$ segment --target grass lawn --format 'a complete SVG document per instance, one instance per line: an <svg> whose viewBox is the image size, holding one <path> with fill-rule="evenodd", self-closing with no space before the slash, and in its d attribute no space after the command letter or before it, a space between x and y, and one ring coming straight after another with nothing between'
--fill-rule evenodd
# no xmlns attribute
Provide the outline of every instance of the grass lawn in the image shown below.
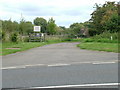
<svg viewBox="0 0 120 90"><path fill-rule="evenodd" d="M105 43L91 42L86 42L82 43L78 45L76 45L82 49L93 50L103 51L112 52L116 52L116 53L120 52L119 50L118 52L118 43Z"/></svg>

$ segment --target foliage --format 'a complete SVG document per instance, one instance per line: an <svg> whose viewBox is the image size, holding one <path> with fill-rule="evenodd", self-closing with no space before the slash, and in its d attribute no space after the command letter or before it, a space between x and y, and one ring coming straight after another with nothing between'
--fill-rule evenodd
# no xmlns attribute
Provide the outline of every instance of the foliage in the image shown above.
<svg viewBox="0 0 120 90"><path fill-rule="evenodd" d="M83 23L74 23L70 25L69 30L69 35L71 38L82 37L88 37L89 36L88 32L89 22L85 22Z"/></svg>
<svg viewBox="0 0 120 90"><path fill-rule="evenodd" d="M49 35L62 35L66 37L66 36L71 39L72 38L87 37L92 36L96 36L94 37L87 40L86 38L86 41L91 41L90 39L94 39L96 41L104 41L108 42L108 39L110 42L110 36L113 36L113 39L117 40L118 36L115 36L118 31L119 33L120 25L120 15L118 15L119 7L119 5L114 2L106 2L105 4L101 5L96 4L95 9L95 11L91 14L91 18L90 20L83 23L75 23L71 24L69 28L65 28L64 26L58 26L55 24L55 20L52 18L50 18L47 22L47 20L41 17L36 17L33 22L34 22L34 25L29 21L25 21L24 18L21 18L20 22L12 21L11 19L7 20L0 20L0 23L2 22L2 24L0 24L0 34L0 38L3 36L2 40L5 41L9 41L11 37L10 36L11 34L17 32L18 34L19 32L18 37L23 37L23 36L27 37L29 34L29 33L33 32L33 26L35 25L41 26L41 32L43 33L47 33ZM26 40L28 39L24 40L22 41L28 41ZM23 39L19 39L17 40L21 40ZM113 34L114 32L114 35L111 34ZM104 40L101 39L103 38ZM2 26L2 30L1 28Z"/></svg>
<svg viewBox="0 0 120 90"><path fill-rule="evenodd" d="M120 21L119 18L118 13L118 9L117 4L114 3L116 2L106 2L106 3L100 6L101 5L96 4L96 10L91 14L92 16L89 22L90 22L89 32L90 36L95 36L93 35L104 33L102 32L108 31L112 33L114 32L118 32L119 28L120 30L120 25L118 25L118 21Z"/></svg>
<svg viewBox="0 0 120 90"><path fill-rule="evenodd" d="M65 34L64 30L65 32L65 28L56 26L55 28L56 32L56 35L61 35Z"/></svg>
<svg viewBox="0 0 120 90"><path fill-rule="evenodd" d="M18 34L16 33L12 33L10 38L12 42L18 42Z"/></svg>
<svg viewBox="0 0 120 90"><path fill-rule="evenodd" d="M26 21L23 19L20 21L19 28L18 32L22 35L27 35L33 31L33 26L32 22L28 21Z"/></svg>
<svg viewBox="0 0 120 90"><path fill-rule="evenodd" d="M47 31L46 32L47 28L46 30L47 26L47 22L44 18L40 18L38 17L34 19L34 25L41 26L41 31L42 33L46 33Z"/></svg>
<svg viewBox="0 0 120 90"><path fill-rule="evenodd" d="M74 24L70 25L70 27L72 30L70 31L73 31L73 34L78 36L80 33L80 29L84 28L83 27L82 23L72 23Z"/></svg>
<svg viewBox="0 0 120 90"><path fill-rule="evenodd" d="M5 41L5 32L1 32L2 34L2 41Z"/></svg>
<svg viewBox="0 0 120 90"><path fill-rule="evenodd" d="M54 18L50 18L48 22L47 27L48 32L46 32L50 35L52 35L56 34L56 27L55 20L52 19Z"/></svg>
<svg viewBox="0 0 120 90"><path fill-rule="evenodd" d="M2 22L2 29L4 32L11 33L15 31L18 31L19 27L18 23L16 21L12 22L10 18L7 22L7 20L3 21Z"/></svg>
<svg viewBox="0 0 120 90"><path fill-rule="evenodd" d="M96 35L92 37L84 39L83 38L83 42L99 42L112 43L118 43L119 42L118 37L118 33L114 33L106 32L99 35ZM112 39L111 41L111 37L112 35Z"/></svg>

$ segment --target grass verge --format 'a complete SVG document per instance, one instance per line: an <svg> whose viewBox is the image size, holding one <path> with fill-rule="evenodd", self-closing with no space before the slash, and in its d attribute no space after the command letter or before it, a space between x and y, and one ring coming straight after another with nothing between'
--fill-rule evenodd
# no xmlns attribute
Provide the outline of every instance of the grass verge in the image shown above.
<svg viewBox="0 0 120 90"><path fill-rule="evenodd" d="M2 43L2 53L0 53L0 55L5 55L14 53L27 50L31 48L33 48L45 45L48 43L44 43L32 42L26 42L22 43L24 42L20 43L12 43L8 42L10 43L6 42L8 43ZM18 49L6 49L8 48L20 48Z"/></svg>
<svg viewBox="0 0 120 90"><path fill-rule="evenodd" d="M8 42L0 44L1 45L2 45L0 48L0 52L1 50L0 55L6 55L18 52L27 50L33 48L42 46L50 44L58 43L65 42L76 42L80 40L81 39L65 39L63 40L51 40L44 42L22 42L16 43ZM11 49L12 48L14 49Z"/></svg>
<svg viewBox="0 0 120 90"><path fill-rule="evenodd" d="M118 43L106 43L92 42L81 42L83 43L76 45L82 49L92 50L103 51L112 52L116 52L116 53L120 52L119 50L118 52Z"/></svg>

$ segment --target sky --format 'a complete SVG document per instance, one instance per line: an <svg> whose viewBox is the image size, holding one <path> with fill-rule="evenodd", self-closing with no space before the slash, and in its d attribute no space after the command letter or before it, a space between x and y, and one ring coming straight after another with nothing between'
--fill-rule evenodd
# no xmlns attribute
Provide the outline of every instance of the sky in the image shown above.
<svg viewBox="0 0 120 90"><path fill-rule="evenodd" d="M58 26L63 26L68 27L72 24L78 22L83 22L88 21L91 17L91 15L90 14L96 9L92 7L96 6L95 5L95 3L103 5L106 1L114 1L118 2L120 0L0 0L0 19L3 20L9 20L11 18L12 21L17 21L18 23L21 19L21 15L26 21L30 21L33 22L33 21L36 17L40 17L45 18L48 22L49 18L53 17L53 18Z"/></svg>

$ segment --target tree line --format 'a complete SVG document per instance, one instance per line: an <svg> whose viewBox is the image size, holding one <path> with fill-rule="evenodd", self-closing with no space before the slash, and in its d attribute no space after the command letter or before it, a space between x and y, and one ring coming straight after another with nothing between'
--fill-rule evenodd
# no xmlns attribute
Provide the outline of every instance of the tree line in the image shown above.
<svg viewBox="0 0 120 90"><path fill-rule="evenodd" d="M0 20L1 24L0 25L0 30L1 36L3 36L4 38L5 34L11 35L9 34L14 33L18 33L20 35L25 36L23 35L28 35L33 32L33 27L34 25L41 26L41 33L45 33L49 35L67 35L71 38L80 37L87 37L102 34L103 32L107 32L111 33L118 32L120 28L120 16L118 14L120 6L118 3L114 2L105 2L105 4L101 5L95 4L95 9L91 15L91 19L83 23L79 22L74 23L69 26L69 28L67 28L63 26L57 26L54 19L52 18L50 18L47 22L47 20L41 17L37 17L33 20L33 24L31 21L26 21L22 18L19 23L15 21L11 21L11 19L7 20Z"/></svg>
<svg viewBox="0 0 120 90"><path fill-rule="evenodd" d="M2 32L9 33L16 32L22 35L27 35L32 32L33 32L33 26L41 26L41 33L46 33L50 35L51 34L59 34L57 33L61 31L58 29L63 29L59 27L55 24L55 20L52 19L54 18L50 18L48 21L41 17L40 18L38 17L36 18L35 18L33 22L35 23L33 25L31 21L26 21L23 19L21 19L20 23L19 23L15 21L11 21L11 19L7 20L0 20L0 22L2 22L1 28L2 26Z"/></svg>
<svg viewBox="0 0 120 90"><path fill-rule="evenodd" d="M104 33L118 33L118 32L120 29L120 14L118 16L118 13L120 13L120 6L117 2L105 2L105 4L101 5L95 4L95 8L94 6L95 9L91 15L91 16L90 20L87 21L83 23L72 23L74 24L70 25L69 30L70 28L71 32L74 32L74 34L81 36L87 35L88 37L91 36L98 35ZM83 31L82 30L84 30L85 34L84 33L80 33Z"/></svg>
<svg viewBox="0 0 120 90"><path fill-rule="evenodd" d="M97 9L91 14L92 16L90 20L89 21L89 25L90 23L89 28L89 33L92 37L93 36L97 34L100 34L104 32L108 32L112 33L117 32L120 30L120 16L118 14L120 6L118 3L114 2L106 2L105 4L101 5L96 4L95 8Z"/></svg>

